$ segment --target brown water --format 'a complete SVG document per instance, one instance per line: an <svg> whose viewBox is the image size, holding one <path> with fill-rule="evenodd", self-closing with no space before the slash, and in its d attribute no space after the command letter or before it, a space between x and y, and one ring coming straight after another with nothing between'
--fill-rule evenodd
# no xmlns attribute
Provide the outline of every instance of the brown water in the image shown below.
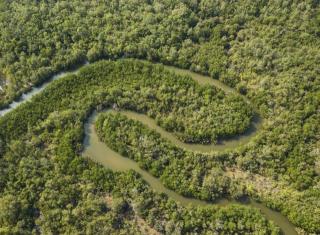
<svg viewBox="0 0 320 235"><path fill-rule="evenodd" d="M194 151L206 152L217 151L223 151L233 149L238 146L242 146L248 143L253 137L257 135L263 124L263 119L256 113L253 118L249 127L244 133L230 137L226 139L219 140L217 144L204 145L200 144L187 144L178 140L171 134L166 134L166 138L173 142L180 147ZM186 76L190 77L201 85L209 85L214 86L223 90L227 94L235 94L239 95L250 105L250 100L246 97L242 95L234 89L226 85L220 81L216 79L193 72L189 70L181 69L171 66L165 66L166 69L177 74ZM135 120L138 116L140 119L146 119L149 117L140 117L140 114L130 114ZM164 132L161 127L157 127L156 130L161 134L165 133ZM151 118L146 123L150 123L154 122Z"/></svg>
<svg viewBox="0 0 320 235"><path fill-rule="evenodd" d="M213 203L208 202L192 198L188 198L180 195L164 186L159 179L153 176L140 168L136 162L117 153L100 141L95 131L94 124L97 117L96 111L88 120L88 121L85 125L85 137L84 144L85 146L84 155L110 169L118 171L134 170L141 175L144 180L158 193L164 193L168 195L168 197L184 205L208 206L217 205L222 206L232 204L240 204L240 202L223 199L213 204ZM176 145L190 151L199 151L203 152L222 151L234 148L246 144L255 136L262 125L262 119L257 115L255 116L251 125L245 133L235 137L225 140L219 142L219 144L204 145L198 144L187 144L177 139L175 135L166 131L157 125L154 120L145 115L129 111L121 111L121 113L132 119L137 120L148 126L148 127L157 131L164 138L170 141ZM272 221L281 228L282 232L286 235L297 235L294 225L284 216L280 213L270 209L260 203L251 200L244 204L250 206L260 209L266 218ZM178 74L190 76L201 85L212 85L224 90L227 94L234 93L239 94L238 92L219 81L187 70L180 69L170 66L164 66L169 70ZM246 97L242 96L246 102L251 103ZM114 111L108 110L107 112L116 112Z"/></svg>
<svg viewBox="0 0 320 235"><path fill-rule="evenodd" d="M140 168L136 162L128 158L122 156L108 147L107 145L100 141L96 133L94 125L97 117L96 111L88 120L85 126L85 137L84 144L85 148L83 155L95 161L112 170L119 171L133 170L140 174L145 181L158 193L164 193L168 195L168 197L184 205L208 206L217 205L223 206L231 204L241 204L259 208L266 218L272 221L279 226L285 235L293 235L297 234L292 223L289 222L287 218L278 212L275 211L268 208L262 204L254 201L250 201L246 203L241 203L236 201L232 201L224 199L213 204L213 203L208 202L192 198L188 198L180 195L164 186L159 179L153 176ZM156 125L154 121L147 116L128 111L119 111L128 117L139 121L151 128L157 130L161 129L161 134L164 138L168 137L173 140L174 143L180 143L180 141L174 137L171 133L167 132ZM105 112L115 112L117 111L109 110ZM187 148L192 150L193 145Z"/></svg>
<svg viewBox="0 0 320 235"><path fill-rule="evenodd" d="M234 93L239 95L239 93L234 89L226 85L220 81L216 79L212 79L211 77L202 75L185 69L180 69L176 67L172 66L169 66L165 65L164 67L168 70L180 75L186 75L192 77L192 79L196 81L201 85L211 85L219 88L223 90L224 92L229 93ZM244 97L248 102L248 100L245 96L241 96Z"/></svg>
<svg viewBox="0 0 320 235"><path fill-rule="evenodd" d="M218 144L189 144L184 142L180 140L172 133L165 130L156 124L156 121L146 115L126 110L120 112L125 115L134 120L140 121L150 128L155 130L164 138L170 141L176 145L180 147L190 151L208 153L214 151L223 151L236 148L237 146L241 146L247 143L256 135L258 130L262 123L259 118L253 123L251 128L248 129L245 133L229 139L220 141Z"/></svg>
<svg viewBox="0 0 320 235"><path fill-rule="evenodd" d="M106 146L105 144L99 141L94 129L94 124L96 117L96 113L94 113L85 125L86 136L84 141L85 149L83 154L106 167L117 171L134 170L140 174L146 182L148 182L153 189L158 192L167 194L169 197L183 205L192 205L209 206L214 204L208 202L184 197L165 187L159 180L140 168L137 163L120 155ZM157 126L154 120L144 115L128 111L121 112L130 118L140 121L149 127L160 133L162 137L167 139L178 146L188 150L205 152L218 151L222 151L246 144L255 136L262 125L262 121L259 116L255 116L251 125L245 133L226 140L221 141L216 145L209 145L187 144L182 142L176 138L173 134L168 132ZM271 220L280 227L284 234L289 235L293 235L297 234L294 229L294 225L289 222L286 217L277 212L272 210L257 202L252 201L246 204L260 209L267 219ZM238 93L233 89L220 82L209 77L197 74L190 71L168 66L164 66L169 70L182 75L187 75L191 77L201 85L209 84L222 89L227 93ZM30 92L23 94L19 101L12 102L7 109L0 110L0 117L13 110L21 104L29 100L35 95L39 93L53 80L60 79L69 73L61 73L54 76L47 82L38 87L34 87ZM222 206L238 202L226 200L221 200L215 204ZM247 103L251 102L243 96ZM70 72L77 73L78 69Z"/></svg>

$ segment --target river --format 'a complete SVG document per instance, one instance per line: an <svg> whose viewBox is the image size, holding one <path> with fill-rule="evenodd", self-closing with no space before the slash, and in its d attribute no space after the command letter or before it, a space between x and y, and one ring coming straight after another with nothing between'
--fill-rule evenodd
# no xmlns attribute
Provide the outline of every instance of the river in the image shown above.
<svg viewBox="0 0 320 235"><path fill-rule="evenodd" d="M107 145L100 141L96 133L94 124L99 113L94 112L85 124L85 137L84 144L85 148L83 155L101 164L107 168L118 171L124 171L132 169L141 175L144 180L158 193L164 193L174 200L186 206L188 205L207 206L217 205L224 206L230 204L241 204L255 207L260 209L267 219L274 221L275 224L279 226L285 235L293 235L297 234L292 223L284 216L280 213L268 208L262 204L251 200L245 203L241 203L236 201L231 201L224 199L214 203L212 203L197 199L184 197L169 189L164 186L159 179L153 176L140 168L136 162L128 158L122 156L108 147ZM154 120L151 119L145 115L129 111L119 111L123 114L128 117L139 121L151 128L155 130L161 129L161 136L168 139L173 140L174 143L179 143L180 141L170 133L157 126ZM187 149L192 149L195 147L191 144ZM116 112L118 111L109 110L106 112Z"/></svg>
<svg viewBox="0 0 320 235"><path fill-rule="evenodd" d="M183 205L195 205L204 206L221 205L221 206L239 202L223 199L214 204L209 202L181 196L173 191L166 188L159 180L140 168L137 163L120 155L101 142L95 132L94 125L97 115L95 111L85 124L85 135L84 144L85 148L83 155L97 162L110 169L118 171L123 171L131 169L139 173L146 182L157 192L166 194L175 201L179 202ZM187 144L176 138L173 134L166 131L157 125L155 121L145 115L127 111L120 111L125 115L130 118L137 120L160 133L162 137L167 139L176 145L185 149L193 151L207 152L216 151L222 151L246 144L255 136L262 125L262 120L257 114L253 119L251 125L245 133L228 139L222 140L217 144L206 145L196 144ZM298 233L294 230L295 226L289 222L287 218L278 212L270 209L260 203L251 201L244 204L255 207L260 209L267 219L271 220L281 228L282 232L286 235L294 235ZM19 100L13 102L6 108L0 111L0 117L13 110L21 104L29 100L39 93L49 85L51 81L61 78L72 73L77 73L78 69L73 71L60 73L54 76L39 87L33 87L30 92L23 94ZM169 70L181 75L187 75L191 77L201 85L209 84L217 87L223 90L227 93L236 93L236 91L222 83L207 76L200 75L187 70L180 69L170 66L164 66ZM249 104L250 101L244 97Z"/></svg>

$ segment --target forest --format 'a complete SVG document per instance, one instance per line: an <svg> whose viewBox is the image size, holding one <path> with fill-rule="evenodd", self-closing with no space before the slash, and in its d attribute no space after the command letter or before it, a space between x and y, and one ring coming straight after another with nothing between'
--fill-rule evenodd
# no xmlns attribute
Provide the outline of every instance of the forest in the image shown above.
<svg viewBox="0 0 320 235"><path fill-rule="evenodd" d="M227 195L236 198L240 198L245 195L244 188L239 182L235 181L231 182L229 178L224 175L220 165L213 161L209 162L207 156L203 157L191 152L180 149L169 142L160 138L159 134L153 130L148 129L147 127L137 121L130 120L125 116L119 113L115 115L107 113L99 116L96 125L97 133L102 141L122 155L130 158L137 162L141 168L150 172L155 176L161 179L166 187L173 189L177 192L185 196L193 196L208 201L213 201ZM194 169L191 170L191 166L199 171L195 179L191 173ZM206 168L210 163L210 168Z"/></svg>
<svg viewBox="0 0 320 235"><path fill-rule="evenodd" d="M223 197L237 198L248 196L282 213L296 226L299 234L319 234L320 210L320 70L320 9L318 0L279 0L263 1L251 0L229 1L221 0L145 1L141 0L81 1L41 1L0 1L0 107L4 108L34 86L39 86L53 75L79 66L88 61L94 64L83 67L79 72L56 81L33 99L0 118L0 234L146 234L137 221L144 221L147 228L166 234L282 234L278 227L263 216L259 210L244 206L189 208L183 206L164 195L155 193L136 172L113 172L81 156L83 148L84 124L92 111L112 107L143 113L156 120L157 124L185 142L206 144L244 133L257 112L265 121L257 136L248 144L225 152L199 153L188 152L163 139L140 123L119 115L101 115L96 124L98 135L112 149L138 162L141 167L162 181L166 187L186 196L213 201ZM239 95L230 95L215 87L199 85L187 76L178 76L161 66L134 59L141 59L192 70L219 80L236 90L250 100L250 105ZM138 145L142 135L145 146Z"/></svg>
<svg viewBox="0 0 320 235"><path fill-rule="evenodd" d="M0 119L1 139L4 147L1 165L1 179L4 213L1 219L5 232L19 233L92 233L90 229L100 229L105 232L104 227L116 232L125 232L128 226L135 226L133 221L121 221L128 217L112 209L112 205L103 205L103 198L110 194L118 200L122 200L124 213L141 216L160 232L173 233L176 228L178 233L185 233L219 231L229 234L236 231L279 234L279 228L264 218L257 209L240 206L201 208L193 215L189 209L181 206L164 195L155 195L145 183L133 172L120 173L111 171L91 162L80 155L83 148L83 123L94 109L102 109L116 104L120 108L136 110L143 104L148 105L147 95L143 103L138 99L129 99L124 95L137 88L143 89L152 80L151 84L174 80L174 74L164 70L162 66L133 60L120 60L116 62L102 61L81 69L77 75L70 75L60 80L55 81L41 93ZM222 197L223 191L213 190L201 198L207 199ZM176 84L181 89L187 84L197 86L189 77L181 77L181 82ZM226 106L234 106L233 102L226 98ZM167 109L160 109L159 115L166 114ZM76 218L78 213L83 214L81 222ZM151 105L146 109L152 111L156 105ZM11 207L16 208L8 216L7 214ZM198 217L204 224L196 223ZM215 222L224 224L216 227ZM236 106L240 99L234 99ZM176 222L182 225L175 228ZM196 99L204 99L200 95ZM239 216L242 221L236 221Z"/></svg>

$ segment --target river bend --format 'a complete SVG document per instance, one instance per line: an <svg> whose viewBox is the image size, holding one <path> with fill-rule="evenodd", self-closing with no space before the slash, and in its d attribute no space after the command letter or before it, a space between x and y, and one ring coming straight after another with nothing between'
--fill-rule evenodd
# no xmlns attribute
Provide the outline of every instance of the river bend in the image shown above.
<svg viewBox="0 0 320 235"><path fill-rule="evenodd" d="M139 173L146 182L156 191L160 193L164 193L174 200L184 205L197 205L201 206L220 205L225 205L240 202L231 201L223 199L214 204L196 199L188 198L184 197L165 187L159 180L140 168L137 163L120 155L101 142L95 132L94 124L97 116L95 111L85 124L85 137L84 142L85 148L83 155L97 162L110 169L118 171L123 171L132 169ZM255 115L250 126L245 133L231 138L219 141L218 144L203 145L199 144L187 144L176 138L173 134L166 131L159 127L154 120L145 115L127 111L120 111L129 118L137 120L160 133L162 137L167 139L176 145L187 150L203 152L219 151L223 151L241 146L249 142L258 132L262 125L262 120L259 115ZM283 233L287 235L293 235L297 234L292 223L290 223L286 217L275 211L268 208L260 203L251 201L246 205L259 208L266 218L271 220L280 227ZM201 85L213 85L223 90L226 94L231 93L238 93L233 89L219 81L190 71L170 66L164 66L169 70L177 74L189 76ZM49 85L51 81L59 79L71 73L77 73L78 69L73 71L59 73L38 87L33 87L30 92L23 94L19 100L11 103L7 108L0 110L0 117L13 110L21 104L29 100L39 93ZM251 103L246 97L242 96L246 102Z"/></svg>

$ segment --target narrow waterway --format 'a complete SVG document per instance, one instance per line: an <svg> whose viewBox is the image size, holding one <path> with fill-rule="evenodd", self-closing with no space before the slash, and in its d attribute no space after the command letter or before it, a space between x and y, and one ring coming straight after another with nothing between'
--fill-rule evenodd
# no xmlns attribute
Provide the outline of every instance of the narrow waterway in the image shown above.
<svg viewBox="0 0 320 235"><path fill-rule="evenodd" d="M99 141L94 129L94 122L96 117L96 113L90 117L85 125L85 148L84 155L112 170L123 171L131 169L139 173L150 185L154 190L160 193L165 193L174 200L184 205L200 205L205 206L212 205L212 203L190 198L186 198L163 186L161 182L147 172L140 169L137 163L120 155L106 146L105 144ZM188 150L205 152L216 151L222 151L246 144L255 136L262 125L262 120L257 114L254 118L251 125L245 133L231 138L219 141L219 143L215 145L186 144L177 139L172 133L169 133L157 126L154 120L144 115L128 111L121 112L130 118L141 121L149 127L154 129L164 137L178 146ZM280 227L284 234L289 235L293 235L297 234L293 226L287 219L279 213L268 208L261 204L252 201L246 204L260 209L267 219L274 221ZM20 99L11 103L7 108L0 110L0 117L13 110L21 104L28 101L34 96L39 93L49 85L51 81L59 79L71 73L77 73L78 69L73 71L60 73L54 76L39 87L34 87L28 92L22 95ZM191 77L201 85L207 84L215 86L222 89L227 93L237 93L236 91L217 80L185 70L169 66L164 66L169 70L182 75L187 75ZM225 205L240 202L222 200L214 204ZM244 97L249 104L251 102Z"/></svg>
<svg viewBox="0 0 320 235"><path fill-rule="evenodd" d="M184 205L192 205L203 206L218 205L223 206L231 204L240 204L259 208L266 218L272 221L281 228L282 232L286 235L293 235L297 234L292 223L284 216L280 213L268 208L262 204L254 201L250 201L245 203L241 203L236 201L232 201L224 199L214 203L212 203L197 199L184 197L169 189L164 186L159 179L153 176L140 168L136 162L128 158L122 156L108 147L107 145L100 141L96 133L94 125L98 115L98 113L94 112L85 124L85 135L84 144L85 148L83 155L95 161L112 170L119 171L133 170L140 174L145 181L158 193L164 193L174 200ZM139 121L148 126L148 127L157 131L160 130L161 136L171 140L175 143L180 143L180 141L170 133L157 126L157 123L145 115L136 113L129 111L117 111L109 110L105 112L120 112L128 117ZM186 148L191 149L195 146L191 145Z"/></svg>
<svg viewBox="0 0 320 235"><path fill-rule="evenodd" d="M14 101L8 105L9 106L3 109L0 109L0 117L11 111L23 103L27 102L27 101L31 100L31 98L39 93L45 89L52 81L57 80L70 74L76 74L82 66L77 66L77 68L65 72L61 72L53 76L45 82L40 85L41 86L32 87L30 91L27 92L22 94L20 98L18 100ZM84 64L85 65L90 64L86 61Z"/></svg>
<svg viewBox="0 0 320 235"><path fill-rule="evenodd" d="M165 130L156 124L156 121L146 115L126 110L120 111L130 118L142 122L149 127L157 131L162 137L167 139L176 145L186 150L207 153L214 151L223 151L233 149L239 146L245 145L247 143L257 134L257 130L260 128L261 124L260 118L257 116L255 116L255 121L251 123L251 127L244 133L240 135L235 136L226 140L221 140L216 144L192 144L194 143L189 144L182 141L177 138L175 134L172 133Z"/></svg>

